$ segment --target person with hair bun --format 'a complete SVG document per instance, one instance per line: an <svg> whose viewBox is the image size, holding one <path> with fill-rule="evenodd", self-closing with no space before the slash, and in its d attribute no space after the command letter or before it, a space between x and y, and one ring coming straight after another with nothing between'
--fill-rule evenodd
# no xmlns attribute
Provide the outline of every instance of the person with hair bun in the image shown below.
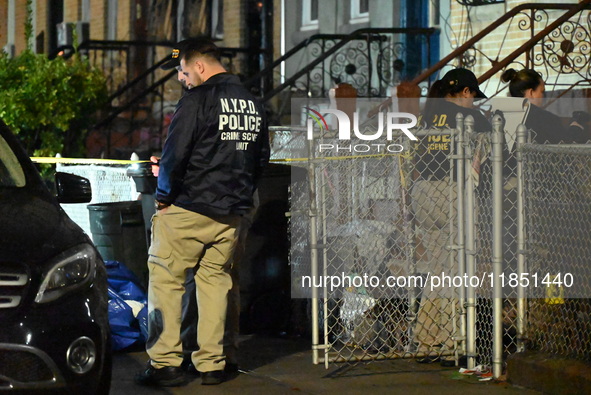
<svg viewBox="0 0 591 395"><path fill-rule="evenodd" d="M509 83L509 92L512 97L522 97L528 100L531 106L529 113L525 121L525 126L529 129L535 132L533 140L538 143L545 143L556 144L561 142L568 143L583 143L587 141L589 137L582 124L589 121L589 114L580 111L573 113L573 118L569 126L565 127L560 117L542 108L545 90L545 83L540 74L531 69L525 69L518 71L511 68L504 71L501 77L502 82Z"/></svg>

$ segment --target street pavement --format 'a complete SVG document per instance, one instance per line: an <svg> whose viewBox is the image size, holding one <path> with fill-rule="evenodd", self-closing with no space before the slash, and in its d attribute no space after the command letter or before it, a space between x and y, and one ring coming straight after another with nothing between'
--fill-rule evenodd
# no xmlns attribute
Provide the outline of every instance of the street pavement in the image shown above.
<svg viewBox="0 0 591 395"><path fill-rule="evenodd" d="M159 389L137 386L133 381L134 375L144 367L148 358L145 352L139 349L123 352L117 352L114 356L113 377L111 395L172 394L238 394L242 395L259 394L366 394L402 394L406 395L419 394L540 394L540 392L514 386L504 381L479 381L477 376L465 376L460 374L457 368L444 368L437 364L420 364L412 359L404 359L348 364L335 364L326 369L324 365L313 365L309 339L258 335L241 335L240 352L240 374L231 380L216 386L202 386L199 377L183 387Z"/></svg>

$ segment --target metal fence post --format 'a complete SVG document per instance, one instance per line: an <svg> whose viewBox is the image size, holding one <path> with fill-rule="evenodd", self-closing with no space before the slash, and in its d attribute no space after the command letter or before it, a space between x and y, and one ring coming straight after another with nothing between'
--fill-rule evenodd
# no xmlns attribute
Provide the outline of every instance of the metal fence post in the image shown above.
<svg viewBox="0 0 591 395"><path fill-rule="evenodd" d="M413 184L412 173L414 169L414 165L409 157L405 159L402 155L399 159L401 170L401 197L404 243L405 247L404 252L408 273L415 274L416 270L417 248L415 223L411 200L411 191ZM415 287L408 287L408 302L409 306L405 318L408 324L407 333L408 337L412 339L413 333L413 326L417 317L416 311L418 307L417 293ZM409 140L402 141L405 151L414 153L415 147ZM413 353L415 352L412 342L406 346L406 351Z"/></svg>
<svg viewBox="0 0 591 395"><path fill-rule="evenodd" d="M527 133L526 125L520 124L517 129L516 134L517 187L517 271L520 279L522 274L526 272L525 267L525 224L524 201L523 157L522 146L526 143ZM526 307L527 309L526 290L524 287L518 287L517 292L517 315L516 319L517 339L517 352L521 352L525 351Z"/></svg>
<svg viewBox="0 0 591 395"><path fill-rule="evenodd" d="M470 116L466 118L464 134L466 142L465 155L465 173L466 177L465 190L465 233L464 237L465 249L465 272L468 279L475 275L475 235L474 233L475 217L474 181L471 175L472 159L473 154L472 145L472 140L474 129L474 118ZM466 316L466 346L467 368L471 369L475 367L476 363L476 307L475 288L467 286L464 304L464 308Z"/></svg>
<svg viewBox="0 0 591 395"><path fill-rule="evenodd" d="M308 174L309 204L309 210L308 215L310 218L310 243L311 265L311 275L313 280L318 277L318 249L317 226L317 212L316 189L316 183L314 149L314 139L308 140ZM312 285L311 294L312 333L312 347L313 363L318 365L319 361L318 350L320 349L319 344L319 319L318 315L319 311L318 288Z"/></svg>
<svg viewBox="0 0 591 395"><path fill-rule="evenodd" d="M492 365L494 378L498 378L502 375L503 355L503 328L502 324L503 304L503 291L501 282L501 278L503 271L503 155L503 127L504 122L503 117L497 114L493 117L492 124L492 184L493 196L492 218L493 226L492 230L493 234L492 253L493 275L493 356Z"/></svg>
<svg viewBox="0 0 591 395"><path fill-rule="evenodd" d="M327 278L328 273L327 268L328 259L327 252L327 218L326 195L326 186L327 182L325 172L321 170L320 179L320 204L321 206L320 215L322 234L322 246L323 278ZM329 330L328 319L329 315L328 300L328 291L327 287L323 287L323 311L324 351L324 360L325 368L328 369L330 360L329 359L330 344L329 339ZM323 136L321 136L320 142L323 142Z"/></svg>
<svg viewBox="0 0 591 395"><path fill-rule="evenodd" d="M455 139L455 143L457 163L456 176L457 174L456 186L457 228L456 246L452 244L452 251L456 250L458 267L457 274L463 275L466 271L464 236L464 194L465 172L465 164L466 159L465 150L466 141L465 136L465 130L469 125L473 125L474 121L472 117L468 116L464 121L463 114L459 112L456 117L456 129L457 135ZM458 341L461 345L461 350L464 355L466 351L466 318L464 306L466 291L465 287L460 287L459 292L459 311L460 317L459 329L460 335L457 336L456 320L454 320L454 341L457 349ZM450 221L450 238L453 237L453 221ZM450 267L453 267L453 262L454 254L450 252ZM450 189L450 201L453 201L453 196ZM458 357L456 352L456 359Z"/></svg>

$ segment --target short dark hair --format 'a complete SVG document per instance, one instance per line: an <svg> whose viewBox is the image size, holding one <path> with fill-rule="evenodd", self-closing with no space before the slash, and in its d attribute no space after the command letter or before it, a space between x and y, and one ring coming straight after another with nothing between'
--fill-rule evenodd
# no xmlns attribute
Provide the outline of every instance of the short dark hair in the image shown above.
<svg viewBox="0 0 591 395"><path fill-rule="evenodd" d="M201 37L197 38L185 40L184 47L181 53L181 58L184 58L185 60L189 60L198 55L204 55L209 56L219 61L220 57L220 53L219 49L215 43L209 38Z"/></svg>

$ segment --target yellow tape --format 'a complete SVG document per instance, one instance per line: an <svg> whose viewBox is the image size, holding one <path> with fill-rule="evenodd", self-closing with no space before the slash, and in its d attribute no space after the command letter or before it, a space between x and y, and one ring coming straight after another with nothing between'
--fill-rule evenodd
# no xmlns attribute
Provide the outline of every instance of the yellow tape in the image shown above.
<svg viewBox="0 0 591 395"><path fill-rule="evenodd" d="M127 164L150 163L150 160L124 160L106 159L84 158L70 158L48 157L31 157L31 160L36 163L49 164L63 163L72 164ZM380 158L392 156L400 157L399 156L405 157L405 154L376 154L372 155L360 155L336 157L321 157L316 159L331 160L345 160L367 158ZM286 158L284 159L274 159L269 161L275 163L286 162L304 162L309 160L309 158Z"/></svg>
<svg viewBox="0 0 591 395"><path fill-rule="evenodd" d="M398 157L405 157L406 154L375 154L371 155L357 155L351 156L329 157L320 157L314 158L321 160L345 160L367 158L380 158L393 156ZM287 158L285 159L275 159L269 161L271 162L297 162L308 161L310 158Z"/></svg>
<svg viewBox="0 0 591 395"><path fill-rule="evenodd" d="M310 160L307 158L296 158L290 159L287 158L283 159L272 159L269 161L273 163L290 162L304 162Z"/></svg>
<svg viewBox="0 0 591 395"><path fill-rule="evenodd" d="M551 279L548 283L546 291L545 303L550 305L563 304L565 303L564 296L564 288L561 287L561 284L555 284L554 282L558 279L560 282L560 275L550 275Z"/></svg>
<svg viewBox="0 0 591 395"><path fill-rule="evenodd" d="M83 158L70 158L48 157L31 157L31 160L36 163L52 164L59 163L82 164L134 164L150 162L151 161L145 160L123 160L105 159Z"/></svg>

